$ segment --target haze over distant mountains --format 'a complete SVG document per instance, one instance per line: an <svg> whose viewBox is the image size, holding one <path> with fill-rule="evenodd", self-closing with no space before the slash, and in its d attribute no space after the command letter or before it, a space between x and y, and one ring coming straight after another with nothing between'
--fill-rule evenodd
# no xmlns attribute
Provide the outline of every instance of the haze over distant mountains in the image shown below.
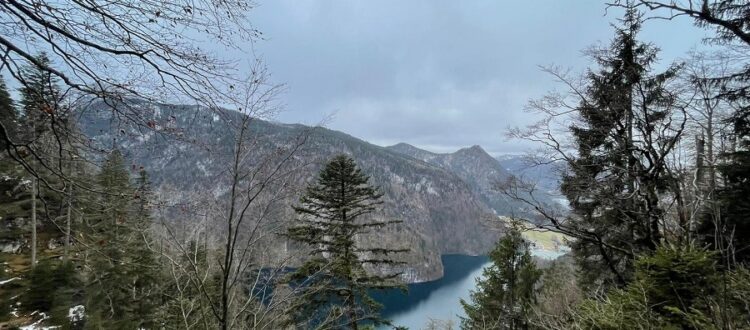
<svg viewBox="0 0 750 330"><path fill-rule="evenodd" d="M383 219L401 219L404 223L396 229L375 233L361 240L375 240L389 244L405 244L412 252L404 259L408 264L403 277L408 282L433 280L442 276L441 254L461 254L476 255L488 252L499 236L495 215L518 214L524 208L493 189L495 183L512 175L518 168L496 160L477 145L447 154L432 153L404 143L386 147L380 147L338 131L295 124L283 124L254 119L250 131L255 141L253 153L259 157L287 147L302 135L307 138L302 150L294 156L296 164L306 164L295 180L301 186L315 177L322 164L333 155L343 153L350 154L384 194L383 211L374 216ZM233 125L243 118L241 113L225 110L211 111L200 107L137 102L136 106L156 124L150 130L120 122L115 129L109 129L114 121L103 115L85 115L81 117L81 127L94 144L118 146L135 166L143 166L150 174L156 189L177 203L192 193L209 193L219 199L225 198L230 186L223 176L232 157ZM286 221L295 218L289 205L296 201L296 196L288 196L274 213L275 221ZM288 248L284 239L273 239L268 244L279 244L275 249L283 258ZM179 139L165 139L158 133L168 129ZM83 112L90 114L107 113L103 111Z"/></svg>

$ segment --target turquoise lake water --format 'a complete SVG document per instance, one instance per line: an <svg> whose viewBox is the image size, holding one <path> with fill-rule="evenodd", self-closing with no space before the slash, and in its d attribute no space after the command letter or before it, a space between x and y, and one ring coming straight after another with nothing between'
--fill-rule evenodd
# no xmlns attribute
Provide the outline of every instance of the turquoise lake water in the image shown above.
<svg viewBox="0 0 750 330"><path fill-rule="evenodd" d="M444 277L438 280L422 283L410 284L408 295L395 291L375 296L377 300L384 304L383 316L393 321L394 325L405 326L411 329L420 329L428 323L430 319L436 319L454 322L455 329L460 324L459 315L462 315L462 309L459 302L461 298L467 299L470 291L475 287L475 279L481 275L482 268L489 263L487 257L482 256L447 255L442 257L444 268Z"/></svg>
<svg viewBox="0 0 750 330"><path fill-rule="evenodd" d="M395 325L407 327L412 330L421 329L432 319L452 323L456 330L460 324L460 317L464 315L459 299L468 299L470 291L475 288L477 278L481 276L482 269L489 264L487 256L445 255L442 259L444 270L444 276L439 280L422 283L410 284L408 295L398 291L375 294L375 298L385 306L382 312L383 316L393 321ZM537 250L532 253L538 257L546 259L554 259L560 256L562 252Z"/></svg>

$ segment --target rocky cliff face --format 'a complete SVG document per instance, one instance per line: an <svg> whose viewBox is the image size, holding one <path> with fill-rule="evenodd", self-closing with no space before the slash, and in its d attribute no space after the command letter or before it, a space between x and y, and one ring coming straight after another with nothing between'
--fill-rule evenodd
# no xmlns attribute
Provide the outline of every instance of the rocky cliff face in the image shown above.
<svg viewBox="0 0 750 330"><path fill-rule="evenodd" d="M501 167L486 167L486 154L477 147L466 149L452 158L447 157L438 163L415 157L390 148L379 147L340 132L300 125L291 125L254 120L251 129L257 154L269 153L292 144L301 136L306 136L304 150L295 156L297 163L307 163L299 177L300 185L314 178L323 163L334 154L343 153L351 155L384 194L382 211L372 216L379 218L403 220L403 225L361 238L365 244L374 242L409 248L411 252L403 259L409 264L404 271L404 280L411 282L432 280L442 276L441 254L464 254L475 255L486 253L497 239L498 233L488 229L485 219L491 218L492 210L488 207L493 197L486 193L490 183L485 181L492 177L505 175ZM137 103L141 113L149 119L147 127L135 126L103 116L103 111L84 111L81 119L82 130L91 138L92 145L108 146L117 145L136 168L142 166L149 172L157 189L167 187L174 191L182 191L186 197L192 191L209 191L217 198L225 198L230 185L222 176L230 162L234 135L234 125L242 118L240 113L229 111L211 111L195 107L145 103ZM296 199L290 198L284 203L279 203L276 222L293 218L289 205ZM287 251L280 242L275 251ZM477 177L471 173L483 173Z"/></svg>
<svg viewBox="0 0 750 330"><path fill-rule="evenodd" d="M438 154L420 149L405 143L400 143L386 148L424 161L454 173L467 183L474 194L486 205L499 215L513 215L524 210L525 206L520 204L499 192L496 185L514 174L505 169L497 160L487 153L479 145L461 149L453 153Z"/></svg>

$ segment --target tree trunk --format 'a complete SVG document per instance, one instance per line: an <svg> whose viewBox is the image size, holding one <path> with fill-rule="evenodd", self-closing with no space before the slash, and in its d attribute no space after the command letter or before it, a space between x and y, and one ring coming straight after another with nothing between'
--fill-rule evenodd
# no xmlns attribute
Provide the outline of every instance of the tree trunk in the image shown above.
<svg viewBox="0 0 750 330"><path fill-rule="evenodd" d="M72 182L69 189L68 200L67 210L66 217L65 237L64 246L64 250L63 259L66 264L69 260L70 246L71 222L72 197L73 195L73 187Z"/></svg>
<svg viewBox="0 0 750 330"><path fill-rule="evenodd" d="M37 255L36 257L37 251L37 246L36 211L37 180L35 176L32 180L32 203L31 226L31 268L35 267L36 263Z"/></svg>

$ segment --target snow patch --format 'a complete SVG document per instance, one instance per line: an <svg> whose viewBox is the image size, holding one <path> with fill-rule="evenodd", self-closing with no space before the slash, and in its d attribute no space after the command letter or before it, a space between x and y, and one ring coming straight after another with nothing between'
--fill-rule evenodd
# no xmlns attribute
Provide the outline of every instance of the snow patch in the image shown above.
<svg viewBox="0 0 750 330"><path fill-rule="evenodd" d="M82 321L84 319L85 315L85 306L81 305L77 305L69 309L68 314L68 319L73 323Z"/></svg>
<svg viewBox="0 0 750 330"><path fill-rule="evenodd" d="M150 139L153 134L153 133L149 131L144 134L139 135L135 138L141 143L144 143L150 140Z"/></svg>
<svg viewBox="0 0 750 330"><path fill-rule="evenodd" d="M439 194L432 186L432 182L428 181L424 178L422 178L415 186L416 190L420 191L424 189L428 194L439 196Z"/></svg>
<svg viewBox="0 0 750 330"><path fill-rule="evenodd" d="M45 314L46 313L40 313L38 314L42 317L40 319L30 325L25 326L18 328L21 330L45 330L58 329L62 327L58 326L40 326L40 324L44 321L50 317ZM31 314L32 315L33 315L37 313L36 311Z"/></svg>
<svg viewBox="0 0 750 330"><path fill-rule="evenodd" d="M199 170L203 172L204 175L208 175L208 171L205 165L202 161L198 161L196 164L196 166Z"/></svg>

